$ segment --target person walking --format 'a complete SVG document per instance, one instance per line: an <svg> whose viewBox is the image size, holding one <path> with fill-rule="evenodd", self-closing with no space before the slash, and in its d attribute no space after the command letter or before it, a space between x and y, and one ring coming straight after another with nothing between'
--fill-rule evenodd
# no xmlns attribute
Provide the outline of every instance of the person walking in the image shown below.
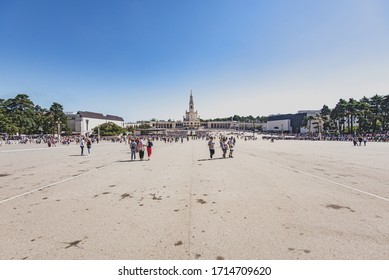
<svg viewBox="0 0 389 280"><path fill-rule="evenodd" d="M229 148L229 158L233 158L234 144L235 141L234 141L233 137L231 137L228 142L227 144Z"/></svg>
<svg viewBox="0 0 389 280"><path fill-rule="evenodd" d="M152 152L153 143L150 138L148 138L147 147L147 152L148 160L150 160Z"/></svg>
<svg viewBox="0 0 389 280"><path fill-rule="evenodd" d="M355 137L354 136L353 141L354 146L357 146L357 137Z"/></svg>
<svg viewBox="0 0 389 280"><path fill-rule="evenodd" d="M139 153L140 160L143 160L144 156L145 147L144 146L142 139L138 138L137 141L137 150Z"/></svg>
<svg viewBox="0 0 389 280"><path fill-rule="evenodd" d="M81 152L81 156L85 155L84 154L84 150L85 142L84 138L81 138L80 143Z"/></svg>
<svg viewBox="0 0 389 280"><path fill-rule="evenodd" d="M88 154L90 154L91 150L92 142L90 138L88 138L86 144L88 150Z"/></svg>
<svg viewBox="0 0 389 280"><path fill-rule="evenodd" d="M361 146L363 139L363 138L360 134L358 137L359 146Z"/></svg>
<svg viewBox="0 0 389 280"><path fill-rule="evenodd" d="M137 145L134 139L131 139L130 143L131 157L131 161L136 160L136 155Z"/></svg>
<svg viewBox="0 0 389 280"><path fill-rule="evenodd" d="M142 160L143 160L144 152L143 144L142 139L138 138L137 137L135 141L136 143L136 152L139 153L139 159Z"/></svg>
<svg viewBox="0 0 389 280"><path fill-rule="evenodd" d="M215 142L213 142L213 137L210 137L210 139L208 143L210 154L210 159L213 159L213 155L215 154Z"/></svg>
<svg viewBox="0 0 389 280"><path fill-rule="evenodd" d="M226 158L226 154L228 149L227 140L227 138L222 138L221 142L221 146L223 154L223 158Z"/></svg>

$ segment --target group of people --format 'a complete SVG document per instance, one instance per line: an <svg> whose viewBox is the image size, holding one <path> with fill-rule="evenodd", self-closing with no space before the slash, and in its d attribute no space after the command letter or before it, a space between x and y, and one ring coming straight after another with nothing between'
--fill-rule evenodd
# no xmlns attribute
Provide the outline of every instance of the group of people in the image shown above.
<svg viewBox="0 0 389 280"><path fill-rule="evenodd" d="M147 151L148 160L152 159L151 158L153 143L150 137L147 139L147 143L145 144L143 139L141 138L128 138L127 142L128 142L130 148L131 154L131 161L136 160L136 154L139 153L139 156L140 160L144 160L145 150ZM78 140L81 150L81 156L85 155L84 154L84 148L86 147L89 155L91 152L92 142L93 142L91 138L87 137L82 137Z"/></svg>
<svg viewBox="0 0 389 280"><path fill-rule="evenodd" d="M229 153L228 157L230 158L233 158L233 153L236 141L237 140L233 137L228 138L226 137L221 137L220 140L220 146L222 150L222 157L225 158L226 158L227 152L229 149ZM208 144L209 149L210 153L210 159L213 159L213 157L215 153L215 146L214 137L211 136L209 139Z"/></svg>
<svg viewBox="0 0 389 280"><path fill-rule="evenodd" d="M317 133L313 134L288 133L285 132L281 133L276 133L264 134L261 139L270 140L273 138L275 140L300 140L317 141L321 140L322 141L345 141L354 142L355 138L357 138L358 142L361 137L363 142L389 142L389 131L387 132L375 133L361 134L355 135L357 134L332 134L322 133L321 138Z"/></svg>
<svg viewBox="0 0 389 280"><path fill-rule="evenodd" d="M148 160L152 159L151 158L153 143L151 139L152 138L148 138L146 143L144 143L144 140L140 138L128 138L128 143L130 148L131 154L131 161L136 160L136 154L139 153L139 157L141 161L142 160L144 159L145 149L147 152Z"/></svg>
<svg viewBox="0 0 389 280"><path fill-rule="evenodd" d="M79 142L80 144L81 152L81 156L85 155L84 154L84 148L86 145L88 152L88 154L90 154L92 145L92 140L88 137L89 138L82 137Z"/></svg>
<svg viewBox="0 0 389 280"><path fill-rule="evenodd" d="M367 139L366 137L358 136L359 137L355 137L354 136L353 141L354 146L357 146L359 141L359 146L363 145L362 144L362 140L363 141L365 147L366 145Z"/></svg>

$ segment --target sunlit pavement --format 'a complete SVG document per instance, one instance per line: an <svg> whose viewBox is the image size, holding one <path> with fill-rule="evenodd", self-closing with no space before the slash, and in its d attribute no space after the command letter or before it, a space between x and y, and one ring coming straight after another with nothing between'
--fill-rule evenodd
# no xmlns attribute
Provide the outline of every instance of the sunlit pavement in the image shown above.
<svg viewBox="0 0 389 280"><path fill-rule="evenodd" d="M90 155L80 156L80 148L76 145L49 148L43 145L3 145L0 150L0 259L306 259L389 259L389 143L368 143L366 147L355 147L349 142L276 141L272 143L264 140L250 141L238 140L233 158L222 159L218 143L214 161L209 159L207 141L192 141L181 143L154 142L154 150L150 161L131 161L128 146L121 144L100 143L93 146Z"/></svg>

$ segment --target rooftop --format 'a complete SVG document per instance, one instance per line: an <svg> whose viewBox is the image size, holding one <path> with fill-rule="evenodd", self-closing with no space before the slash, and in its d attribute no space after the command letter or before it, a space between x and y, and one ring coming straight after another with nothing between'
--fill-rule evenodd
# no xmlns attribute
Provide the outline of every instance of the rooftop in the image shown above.
<svg viewBox="0 0 389 280"><path fill-rule="evenodd" d="M125 120L121 117L112 115L108 115L104 116L103 114L99 113L84 111L78 111L77 114L78 114L82 117L88 118L101 119L117 121L123 121Z"/></svg>

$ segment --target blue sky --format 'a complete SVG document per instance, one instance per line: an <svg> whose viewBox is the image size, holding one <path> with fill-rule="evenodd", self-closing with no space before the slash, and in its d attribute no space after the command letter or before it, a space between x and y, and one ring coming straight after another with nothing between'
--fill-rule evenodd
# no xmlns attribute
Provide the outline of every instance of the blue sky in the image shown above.
<svg viewBox="0 0 389 280"><path fill-rule="evenodd" d="M169 0L79 1L68 0L56 1L43 0L9 1L0 0L0 97L5 99L26 92L35 103L48 108L54 101L63 105L65 111L91 111L122 116L127 121L150 119L181 119L188 106L190 90L193 90L195 106L202 118L224 117L236 114L260 116L278 113L292 113L305 109L319 109L325 104L333 107L340 98L369 96L389 93L389 1L365 0L312 1L250 0Z"/></svg>

